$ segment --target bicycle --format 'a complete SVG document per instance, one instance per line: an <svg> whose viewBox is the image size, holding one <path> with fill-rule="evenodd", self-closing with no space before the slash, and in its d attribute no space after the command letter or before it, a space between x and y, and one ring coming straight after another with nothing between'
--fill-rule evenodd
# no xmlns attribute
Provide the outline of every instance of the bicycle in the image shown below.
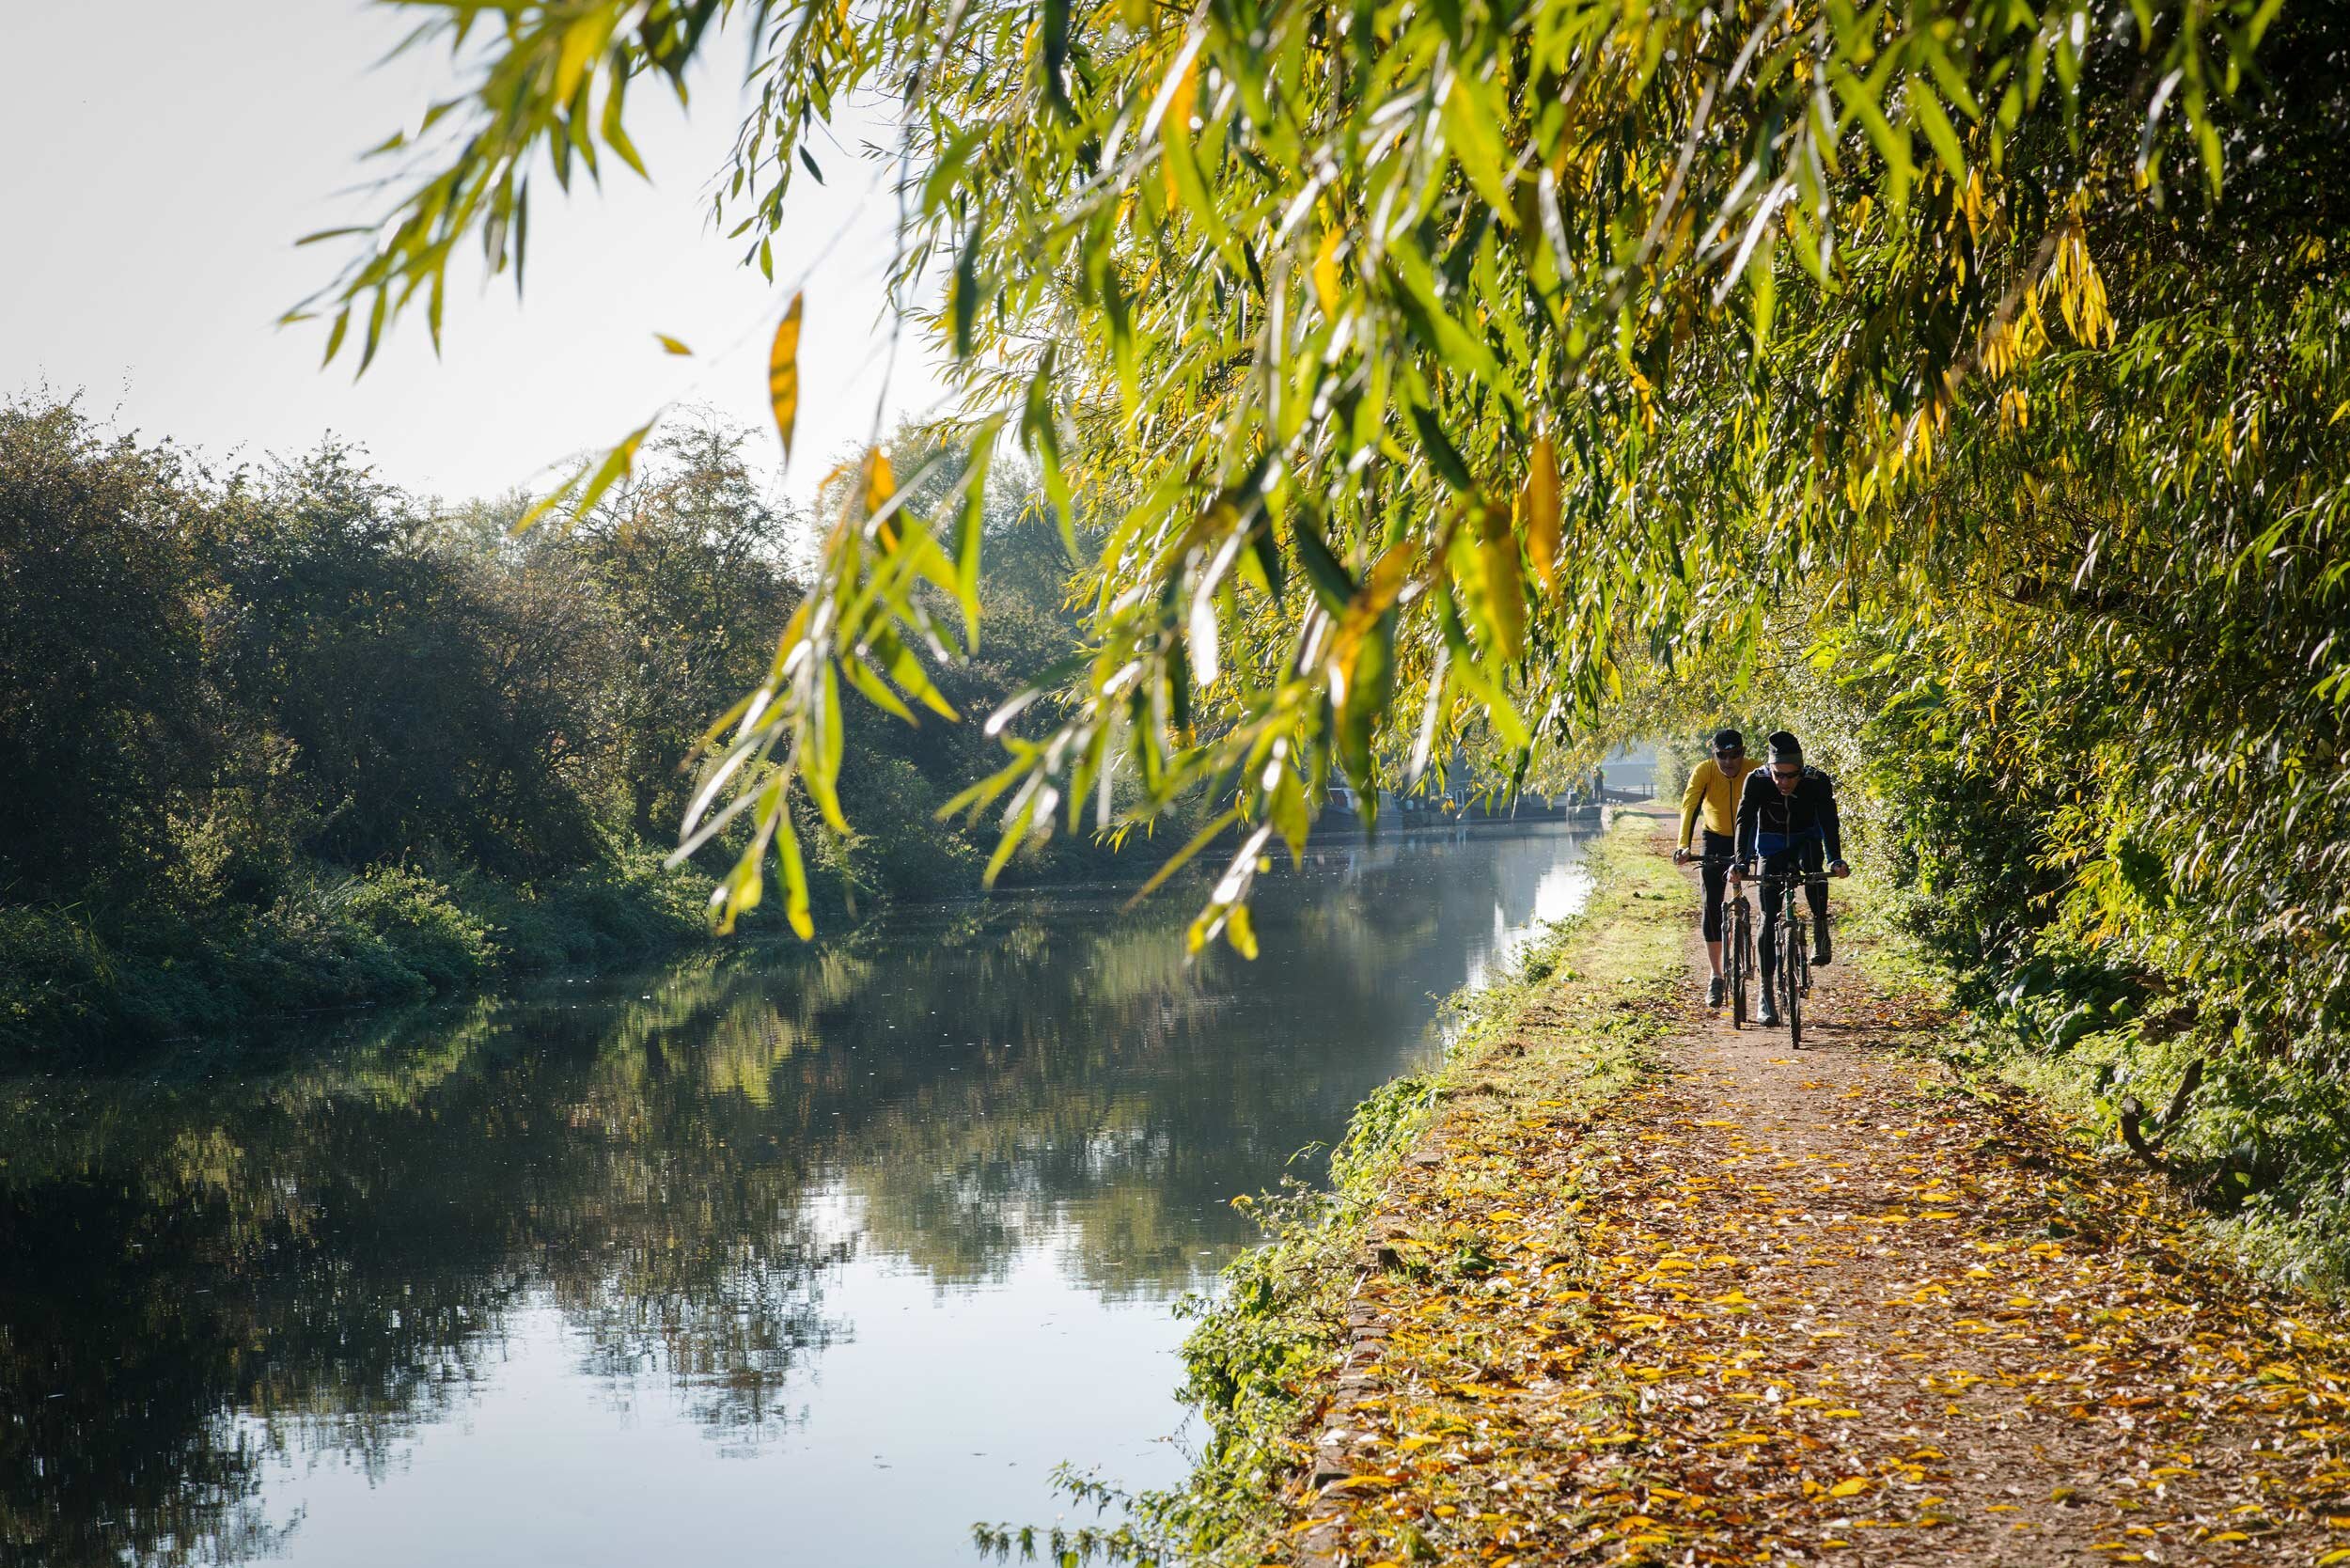
<svg viewBox="0 0 2350 1568"><path fill-rule="evenodd" d="M1774 982L1782 1020L1789 1029L1791 1048L1801 1049L1802 998L1810 990L1810 947L1805 938L1805 902L1797 895L1810 885L1825 885L1831 879L1824 872L1783 870L1764 874L1762 886L1778 891L1780 911L1776 933L1778 961Z"/></svg>
<svg viewBox="0 0 2350 1568"><path fill-rule="evenodd" d="M1748 1014L1748 981L1756 967L1751 905L1741 885L1732 881L1724 887L1723 964L1731 1006L1733 1028L1743 1028ZM1707 869L1731 866L1733 855L1706 855L1700 863Z"/></svg>

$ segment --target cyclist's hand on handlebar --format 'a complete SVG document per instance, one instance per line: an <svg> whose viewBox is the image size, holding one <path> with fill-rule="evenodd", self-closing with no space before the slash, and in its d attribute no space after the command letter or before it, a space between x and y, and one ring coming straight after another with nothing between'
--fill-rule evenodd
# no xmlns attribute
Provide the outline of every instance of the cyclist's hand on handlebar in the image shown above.
<svg viewBox="0 0 2350 1568"><path fill-rule="evenodd" d="M1691 858L1691 854L1687 847L1684 846L1675 849L1673 853L1673 862L1676 866L1688 864Z"/></svg>
<svg viewBox="0 0 2350 1568"><path fill-rule="evenodd" d="M1832 877L1841 878L1850 876L1849 866L1841 858L1830 863L1827 869L1828 874Z"/></svg>

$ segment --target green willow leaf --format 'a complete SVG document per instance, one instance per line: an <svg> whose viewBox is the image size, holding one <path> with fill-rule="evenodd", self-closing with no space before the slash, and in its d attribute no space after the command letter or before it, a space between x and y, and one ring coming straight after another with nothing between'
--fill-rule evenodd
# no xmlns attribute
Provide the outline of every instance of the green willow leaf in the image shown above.
<svg viewBox="0 0 2350 1568"><path fill-rule="evenodd" d="M1943 166L1952 179L1963 181L1966 175L1966 157L1955 132L1933 88L1919 77L1912 75L1904 81L1905 96L1912 114L1924 130Z"/></svg>
<svg viewBox="0 0 2350 1568"><path fill-rule="evenodd" d="M1454 491L1465 494L1474 493L1476 485L1464 459L1446 433L1435 413L1424 405L1414 402L1409 409L1409 415L1420 436L1422 445L1436 471Z"/></svg>
<svg viewBox="0 0 2350 1568"><path fill-rule="evenodd" d="M1292 518L1292 530L1303 571L1324 608L1333 616L1341 615L1354 601L1360 588L1322 536L1318 522L1310 515L1302 511Z"/></svg>
<svg viewBox="0 0 2350 1568"><path fill-rule="evenodd" d="M1009 809L999 857L1065 820L1139 843L1174 812L1232 810L1295 847L1327 782L1459 755L1487 781L1560 770L1638 691L1642 663L1767 676L1825 599L1856 620L1889 604L1956 602L1995 580L2038 625L2141 579L2148 616L2112 624L2124 641L2205 603L2206 586L2153 568L2179 518L2233 515L2232 553L2282 518L2334 516L2339 454L2311 415L2350 401L2334 278L2342 243L2277 181L2327 190L2338 133L2296 66L2350 49L2338 7L2139 0L2145 24L2111 30L2076 4L1921 0L1889 11L1820 0L1401 7L1346 17L1311 6L1080 11L1058 0L768 8L703 0L530 0L485 13L468 0L415 0L466 83L397 154L415 170L313 302L334 352L359 338L363 366L412 302L431 323L447 257L476 239L491 270L523 266L531 178L633 157L625 88L649 72L681 85L725 24L746 32L744 121L711 217L769 278L840 104L873 104L896 223L878 269L943 361L936 438L968 455L961 476L864 494L885 463L914 475L913 454L853 452L809 541L802 604L688 834L746 797L769 837L791 809L835 832L840 689L908 719L954 712L942 623L976 651L998 553L987 494L997 432L1014 430L1065 557L1068 656L987 722L1003 764L959 803ZM803 399L839 397L848 369L801 362L796 293L770 349L771 400L789 457ZM2304 529L2229 577L2330 582L2332 535ZM1197 929L1245 939L1246 867ZM2213 195L2190 213L2164 182L2190 152ZM2331 677L2330 655L2303 651L2302 688Z"/></svg>

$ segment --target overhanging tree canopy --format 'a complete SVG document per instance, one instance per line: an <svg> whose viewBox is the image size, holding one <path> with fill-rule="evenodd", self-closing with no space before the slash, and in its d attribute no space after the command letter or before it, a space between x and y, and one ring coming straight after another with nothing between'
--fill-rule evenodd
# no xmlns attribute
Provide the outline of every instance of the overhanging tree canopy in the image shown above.
<svg viewBox="0 0 2350 1568"><path fill-rule="evenodd" d="M2026 543L1942 475L1998 473L2005 490L2053 483L2033 443L2153 454L2183 418L2205 418L2170 485L2247 480L2308 386L2338 387L2340 311L2330 251L2213 242L2211 206L2324 124L2338 86L2296 101L2255 90L2280 26L2337 73L2341 42L2326 8L2254 0L2116 3L1565 0L1152 5L967 0L777 5L699 0L425 5L477 80L385 152L417 160L415 183L322 300L332 357L355 323L361 354L415 301L433 323L453 248L478 239L494 269L522 266L530 184L634 154L625 95L650 72L672 80L729 24L757 38L746 75L756 96L718 211L762 268L816 127L856 93L898 106L902 290L948 278L933 328L967 375L975 494L999 431L1032 451L1083 572L1094 634L1081 668L1041 672L1039 689L1065 698L1040 733L995 718L1009 758L966 803L1003 810L1005 855L1030 832L1147 815L1183 792L1206 790L1243 836L1192 936L1250 948L1245 896L1273 837L1299 846L1326 776L1410 779L1480 725L1518 767L1602 708L1619 685L1618 661L1752 644L1776 593L1897 600L1953 572L2002 569ZM770 679L725 721L688 837L751 811L760 832L719 897L728 914L758 901L770 841L807 929L789 799L800 788L837 827L843 683L893 713L943 704L924 669L974 637L976 510L916 517L878 453L822 544L815 588L783 636ZM2243 400L2219 279L2253 272L2305 343L2290 414ZM2109 300L2117 255L2200 348L2124 336ZM775 390L787 442L799 389L825 373L796 359L797 300L776 338ZM584 505L633 461L634 439L576 478L564 498ZM2307 544L2308 512L2262 507L2273 549ZM2075 400L2067 389L2136 376L2158 396Z"/></svg>

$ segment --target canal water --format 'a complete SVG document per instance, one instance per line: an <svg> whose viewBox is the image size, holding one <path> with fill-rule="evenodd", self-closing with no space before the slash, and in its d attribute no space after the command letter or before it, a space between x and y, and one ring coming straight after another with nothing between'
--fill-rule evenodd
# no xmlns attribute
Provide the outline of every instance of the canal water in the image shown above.
<svg viewBox="0 0 2350 1568"><path fill-rule="evenodd" d="M1323 1169L1318 1153L1367 1092L1435 1052L1437 998L1480 979L1534 927L1581 904L1581 842L1564 828L1484 826L1322 846L1259 883L1260 960L1183 963L1181 890L1130 914L1113 892L1065 892L914 913L824 950L718 954L650 973L550 983L463 1007L343 1022L260 1050L188 1052L135 1074L0 1081L0 1561L51 1565L273 1561L314 1565L760 1563L971 1568L975 1521L1048 1525L1066 1507L1049 1475L1064 1460L1131 1489L1173 1483L1186 1467L1174 1305L1253 1238L1230 1199Z"/></svg>

